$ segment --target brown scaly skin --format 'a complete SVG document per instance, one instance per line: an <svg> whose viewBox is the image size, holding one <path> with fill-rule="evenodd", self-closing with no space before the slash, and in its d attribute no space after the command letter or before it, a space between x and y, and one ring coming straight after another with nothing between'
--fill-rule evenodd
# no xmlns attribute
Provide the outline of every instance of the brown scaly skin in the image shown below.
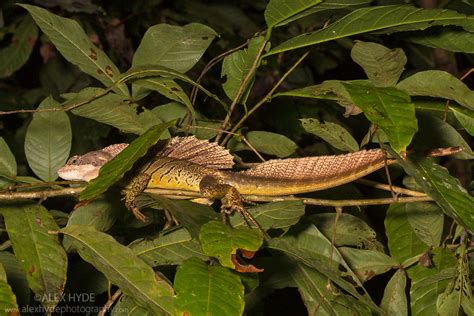
<svg viewBox="0 0 474 316"><path fill-rule="evenodd" d="M151 176L145 173L141 173L132 179L125 193L125 204L126 208L132 212L136 218L143 222L146 221L146 217L139 209L135 204L135 200L142 191L146 188Z"/></svg>

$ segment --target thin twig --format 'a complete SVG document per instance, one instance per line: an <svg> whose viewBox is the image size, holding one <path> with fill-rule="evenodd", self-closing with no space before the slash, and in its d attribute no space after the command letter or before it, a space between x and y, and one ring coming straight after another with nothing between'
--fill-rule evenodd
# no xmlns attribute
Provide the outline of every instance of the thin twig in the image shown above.
<svg viewBox="0 0 474 316"><path fill-rule="evenodd" d="M302 201L308 205L335 207L375 205L380 205L396 203L411 203L418 202L433 201L432 197L426 196L399 197L395 199L391 197L386 198L364 199L334 200L297 197L291 195L285 196L273 196L251 195L242 195L246 199L255 202L265 202L288 201ZM176 199L190 199L200 197L202 195L198 192L169 190L153 188L147 188L144 192L163 196Z"/></svg>
<svg viewBox="0 0 474 316"><path fill-rule="evenodd" d="M387 184L384 184L369 180L365 179L358 179L354 181L368 186L370 186L379 189L388 191L392 191L399 194L403 194L411 196L423 197L427 196L425 193L407 189L395 186L391 186Z"/></svg>
<svg viewBox="0 0 474 316"><path fill-rule="evenodd" d="M331 239L331 246L329 250L329 269L332 269L333 265L333 256L335 244L335 241L337 233L337 224L342 213L342 207L335 207L336 215L333 227ZM327 287L331 287L331 280L328 276L327 283Z"/></svg>
<svg viewBox="0 0 474 316"><path fill-rule="evenodd" d="M200 83L202 79L209 70L217 64L224 58L232 53L241 49L248 45L248 41L236 47L225 52L220 54L212 59L208 63L204 68L199 76L196 81L196 83ZM194 105L196 100L198 89L194 85L190 95L190 99L193 105Z"/></svg>
<svg viewBox="0 0 474 316"><path fill-rule="evenodd" d="M236 132L247 118L251 115L265 103L268 101L276 90L283 82L292 72L306 57L309 53L310 52L306 52L303 56L298 59L295 63L280 79L275 85L255 106L251 108L245 116L241 118L241 120L235 124L233 128L231 130L232 133ZM222 145L226 145L224 144L230 139L230 135L227 135L222 142Z"/></svg>
<svg viewBox="0 0 474 316"><path fill-rule="evenodd" d="M122 291L121 290L117 290L108 300L101 310L98 314L98 316L105 316L117 299L122 295Z"/></svg>
<svg viewBox="0 0 474 316"><path fill-rule="evenodd" d="M74 188L66 188L55 190L28 191L14 192L4 192L0 193L0 200L8 200L29 199L35 199L37 198L44 199L52 197L64 196L73 195L77 195L81 193L86 187L76 187Z"/></svg>
<svg viewBox="0 0 474 316"><path fill-rule="evenodd" d="M240 100L246 89L250 80L253 76L256 71L261 60L261 56L267 44L267 40L264 40L261 46L251 67L248 72L243 79L230 106L225 118L221 126L221 130L226 130L228 124L231 116L236 106ZM217 144L224 133L219 133L216 137Z"/></svg>

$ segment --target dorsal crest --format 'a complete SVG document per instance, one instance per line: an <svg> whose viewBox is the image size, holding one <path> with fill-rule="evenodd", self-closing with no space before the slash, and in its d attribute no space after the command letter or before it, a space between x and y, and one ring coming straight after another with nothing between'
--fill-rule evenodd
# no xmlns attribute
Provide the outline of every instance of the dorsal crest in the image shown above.
<svg viewBox="0 0 474 316"><path fill-rule="evenodd" d="M187 137L176 137L172 138L161 152L160 155L162 156L185 160L207 167L217 169L230 169L233 165L233 157L228 150L214 142L210 142L207 140L200 140L193 136Z"/></svg>

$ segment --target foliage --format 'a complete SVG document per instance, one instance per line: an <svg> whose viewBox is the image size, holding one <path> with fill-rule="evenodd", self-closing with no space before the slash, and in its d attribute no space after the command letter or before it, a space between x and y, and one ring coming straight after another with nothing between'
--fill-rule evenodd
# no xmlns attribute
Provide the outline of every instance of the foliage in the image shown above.
<svg viewBox="0 0 474 316"><path fill-rule="evenodd" d="M222 2L218 1L148 1L97 3L86 1L46 1L42 7L5 1L0 18L0 79L0 212L3 217L0 258L1 314L31 308L49 313L81 307L93 314L110 307L112 315L132 314L223 315L259 314L358 315L474 314L472 241L474 229L474 208L471 147L474 123L474 94L471 76L460 77L473 63L474 9L473 1L440 1L442 8L421 8L395 0L286 0ZM384 169L370 176L371 180L307 194L304 198L289 197L244 207L267 235L266 239L237 214L230 216L227 226L219 222L218 207L144 193L137 202L149 219L143 224L124 208L119 189L123 176L143 163L159 140L186 134L217 141L230 150L241 167L265 159L338 154L382 146L399 164L388 168L393 197L372 182L387 182ZM84 183L65 183L57 180L57 171L72 154L81 154L120 142L132 143L118 157L101 169L101 174L82 191L80 204L74 206ZM426 149L459 146L464 150L448 158L425 157ZM170 213L180 224L169 228Z"/></svg>

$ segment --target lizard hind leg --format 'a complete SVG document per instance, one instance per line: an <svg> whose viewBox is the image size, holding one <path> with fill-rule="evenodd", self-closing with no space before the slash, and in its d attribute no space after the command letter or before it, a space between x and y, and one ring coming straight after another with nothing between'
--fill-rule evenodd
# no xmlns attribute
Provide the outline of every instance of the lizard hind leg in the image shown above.
<svg viewBox="0 0 474 316"><path fill-rule="evenodd" d="M135 204L135 200L138 196L146 187L150 179L150 175L142 173L132 179L129 186L125 191L125 205L127 209L131 211L136 218L144 223L146 221L146 217L139 209Z"/></svg>
<svg viewBox="0 0 474 316"><path fill-rule="evenodd" d="M203 195L208 198L220 199L222 204L221 209L222 220L226 225L228 215L232 215L233 213L238 212L248 226L252 227L251 223L261 232L264 237L268 237L268 235L253 217L245 209L243 204L244 198L240 194L236 188L230 185L218 183L214 177L206 176L200 181L200 190Z"/></svg>

